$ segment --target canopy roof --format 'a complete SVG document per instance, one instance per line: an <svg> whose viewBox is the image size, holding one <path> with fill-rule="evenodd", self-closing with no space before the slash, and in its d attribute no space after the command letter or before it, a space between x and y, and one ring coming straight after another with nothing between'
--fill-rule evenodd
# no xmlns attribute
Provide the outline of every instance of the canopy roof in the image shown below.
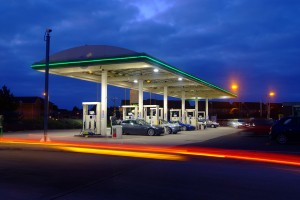
<svg viewBox="0 0 300 200"><path fill-rule="evenodd" d="M139 53L126 49L117 47L102 45L86 45L65 50L57 53L50 56L49 72L53 74L80 79L83 80L101 83L101 72L106 69L107 73L107 84L132 89L138 89L137 81L143 81L144 91L163 95L164 91L164 86L168 86L168 96L180 98L182 97L182 91L185 91L185 99L206 98L235 98L236 95L228 91L176 68L162 61L144 53ZM34 63L31 67L36 70L45 72L45 60L42 61Z"/></svg>

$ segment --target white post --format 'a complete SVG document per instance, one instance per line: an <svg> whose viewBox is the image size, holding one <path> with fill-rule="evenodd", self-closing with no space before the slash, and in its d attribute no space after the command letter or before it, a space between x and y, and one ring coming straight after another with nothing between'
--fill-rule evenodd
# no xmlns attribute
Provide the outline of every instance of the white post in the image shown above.
<svg viewBox="0 0 300 200"><path fill-rule="evenodd" d="M182 122L185 123L186 123L185 110L185 92L183 89L182 94L182 107L181 105L182 109Z"/></svg>
<svg viewBox="0 0 300 200"><path fill-rule="evenodd" d="M168 87L166 86L164 86L164 106L163 110L164 114L164 120L168 121Z"/></svg>
<svg viewBox="0 0 300 200"><path fill-rule="evenodd" d="M139 91L139 104L138 117L139 119L143 119L143 80L138 80L139 88L138 87Z"/></svg>
<svg viewBox="0 0 300 200"><path fill-rule="evenodd" d="M101 111L101 107L100 109L101 105L99 102L97 102L96 107L96 115L97 113L96 120L97 134L101 134L101 129L100 131L101 123L101 115L100 117L101 113L100 115Z"/></svg>
<svg viewBox="0 0 300 200"><path fill-rule="evenodd" d="M101 135L107 136L107 71L102 71L101 78Z"/></svg>
<svg viewBox="0 0 300 200"><path fill-rule="evenodd" d="M209 119L208 106L208 98L206 98L206 99L205 103L206 101L205 106L205 119Z"/></svg>

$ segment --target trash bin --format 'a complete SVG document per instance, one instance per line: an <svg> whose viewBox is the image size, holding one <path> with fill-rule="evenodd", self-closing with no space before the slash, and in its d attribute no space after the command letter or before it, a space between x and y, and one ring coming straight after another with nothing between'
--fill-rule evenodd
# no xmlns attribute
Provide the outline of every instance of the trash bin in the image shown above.
<svg viewBox="0 0 300 200"><path fill-rule="evenodd" d="M112 138L119 139L123 138L122 137L122 126L120 125L116 125L112 126Z"/></svg>

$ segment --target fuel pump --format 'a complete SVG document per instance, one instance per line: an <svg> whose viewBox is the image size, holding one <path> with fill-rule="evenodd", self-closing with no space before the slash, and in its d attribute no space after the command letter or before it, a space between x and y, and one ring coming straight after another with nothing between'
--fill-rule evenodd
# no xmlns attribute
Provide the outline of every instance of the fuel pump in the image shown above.
<svg viewBox="0 0 300 200"><path fill-rule="evenodd" d="M100 108L101 102L84 102L82 103L83 107L83 125L81 133L84 135L92 135L99 134L100 136L100 129L101 131L100 124Z"/></svg>
<svg viewBox="0 0 300 200"><path fill-rule="evenodd" d="M138 105L124 105L123 107L122 105L123 113L123 120L130 119L137 119L138 117Z"/></svg>
<svg viewBox="0 0 300 200"><path fill-rule="evenodd" d="M159 108L159 120L163 120L164 118L164 109L163 108Z"/></svg>
<svg viewBox="0 0 300 200"><path fill-rule="evenodd" d="M181 121L181 111L182 113L181 109L170 109L170 120L173 121Z"/></svg>
<svg viewBox="0 0 300 200"><path fill-rule="evenodd" d="M194 126L197 126L196 114L196 110L194 109L187 109L185 110L186 114L186 123Z"/></svg>
<svg viewBox="0 0 300 200"><path fill-rule="evenodd" d="M153 125L158 125L159 123L159 118L158 120L159 114L159 105L144 105L144 120L149 123Z"/></svg>

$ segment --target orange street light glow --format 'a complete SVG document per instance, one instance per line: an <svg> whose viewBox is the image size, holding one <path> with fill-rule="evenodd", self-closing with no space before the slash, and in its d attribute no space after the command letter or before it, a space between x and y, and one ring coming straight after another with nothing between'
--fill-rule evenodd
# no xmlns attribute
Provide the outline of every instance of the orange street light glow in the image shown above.
<svg viewBox="0 0 300 200"><path fill-rule="evenodd" d="M274 92L270 92L269 95L269 96L273 97L271 96L275 96L275 93Z"/></svg>
<svg viewBox="0 0 300 200"><path fill-rule="evenodd" d="M232 90L237 90L238 88L239 87L235 84L234 84L231 86Z"/></svg>

